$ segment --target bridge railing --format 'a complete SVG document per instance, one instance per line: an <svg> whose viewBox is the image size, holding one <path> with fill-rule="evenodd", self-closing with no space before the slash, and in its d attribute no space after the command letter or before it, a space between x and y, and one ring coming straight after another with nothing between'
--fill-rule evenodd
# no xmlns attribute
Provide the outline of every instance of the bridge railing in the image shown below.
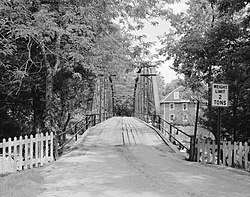
<svg viewBox="0 0 250 197"><path fill-rule="evenodd" d="M136 114L136 117L140 118L142 120L150 124L159 130L160 130L163 135L168 138L171 143L177 146L177 148L181 151L185 149L187 150L185 151L183 151L189 154L189 160L192 160L193 162L195 155L195 143L194 136L186 133L180 129L176 126L165 120L158 115L150 114ZM176 136L179 135L180 132L184 137L186 144L185 144L178 139L177 138Z"/></svg>
<svg viewBox="0 0 250 197"><path fill-rule="evenodd" d="M63 153L65 149L73 140L77 141L78 139L78 135L83 134L87 129L96 125L112 117L114 115L105 113L99 114L100 113L96 114L91 114L87 115L82 119L79 121L75 123L69 128L65 131L58 134L54 136L55 145L54 154L56 159ZM67 135L71 136L67 139Z"/></svg>

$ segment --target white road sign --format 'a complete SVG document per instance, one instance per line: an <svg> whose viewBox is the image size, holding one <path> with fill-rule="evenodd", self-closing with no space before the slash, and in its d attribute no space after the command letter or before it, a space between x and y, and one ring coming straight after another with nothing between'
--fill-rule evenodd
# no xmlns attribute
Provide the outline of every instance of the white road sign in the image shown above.
<svg viewBox="0 0 250 197"><path fill-rule="evenodd" d="M213 84L212 85L212 106L215 107L228 107L228 84L219 84L215 83Z"/></svg>

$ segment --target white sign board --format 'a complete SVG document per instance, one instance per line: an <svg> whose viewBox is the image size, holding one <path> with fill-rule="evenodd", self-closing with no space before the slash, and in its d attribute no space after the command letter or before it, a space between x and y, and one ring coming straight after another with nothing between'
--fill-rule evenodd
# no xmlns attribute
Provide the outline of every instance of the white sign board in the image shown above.
<svg viewBox="0 0 250 197"><path fill-rule="evenodd" d="M228 107L228 84L221 84L213 83L212 86L212 106L215 107Z"/></svg>

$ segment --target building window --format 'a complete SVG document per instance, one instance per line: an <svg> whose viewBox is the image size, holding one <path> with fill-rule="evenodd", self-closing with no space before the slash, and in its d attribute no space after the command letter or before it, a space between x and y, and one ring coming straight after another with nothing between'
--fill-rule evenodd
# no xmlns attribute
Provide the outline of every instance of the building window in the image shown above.
<svg viewBox="0 0 250 197"><path fill-rule="evenodd" d="M187 109L188 104L187 103L183 103L182 106L183 111L186 111Z"/></svg>
<svg viewBox="0 0 250 197"><path fill-rule="evenodd" d="M174 92L174 99L179 99L179 92Z"/></svg>
<svg viewBox="0 0 250 197"><path fill-rule="evenodd" d="M183 116L183 122L187 122L188 120L188 116L189 115L185 114Z"/></svg>
<svg viewBox="0 0 250 197"><path fill-rule="evenodd" d="M175 120L175 115L174 114L170 114L169 117L169 121L172 122Z"/></svg>
<svg viewBox="0 0 250 197"><path fill-rule="evenodd" d="M175 108L175 107L174 103L170 103L169 106L169 110L173 111Z"/></svg>

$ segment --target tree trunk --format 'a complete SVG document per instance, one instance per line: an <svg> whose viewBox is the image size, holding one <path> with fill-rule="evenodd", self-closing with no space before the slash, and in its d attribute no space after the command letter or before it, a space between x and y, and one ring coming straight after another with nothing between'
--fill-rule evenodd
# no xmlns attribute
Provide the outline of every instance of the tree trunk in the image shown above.
<svg viewBox="0 0 250 197"><path fill-rule="evenodd" d="M36 89L35 85L33 85L32 89L33 105L32 103L33 111L33 123L32 134L34 135L40 131L38 130L41 130L43 126L42 124L43 120L42 121L43 108L43 104L41 107L41 92L38 92L40 91Z"/></svg>
<svg viewBox="0 0 250 197"><path fill-rule="evenodd" d="M51 131L56 132L56 127L54 119L55 118L54 114L53 103L53 77L56 73L58 70L58 69L60 62L60 58L57 54L56 58L56 62L54 68L50 64L49 60L48 60L44 43L42 43L41 47L43 52L45 65L46 69L46 93L45 97L46 101L46 111L45 118L44 123L45 121L45 127L46 131L51 132ZM56 48L56 52L59 52L60 48L60 44L61 36L59 33L56 33L56 42L55 44Z"/></svg>
<svg viewBox="0 0 250 197"><path fill-rule="evenodd" d="M46 70L46 89L45 87L46 92L45 97L46 101L46 105L45 120L44 119L45 124L45 128L47 132L50 132L54 130L53 125L53 106L52 102L53 94L53 70L48 60L44 44L41 45L43 46L41 46L44 57L44 59Z"/></svg>
<svg viewBox="0 0 250 197"><path fill-rule="evenodd" d="M113 117L114 115L114 91L113 82L111 76L109 76L109 78L111 89L111 99L112 107L111 105L112 109L111 112Z"/></svg>

